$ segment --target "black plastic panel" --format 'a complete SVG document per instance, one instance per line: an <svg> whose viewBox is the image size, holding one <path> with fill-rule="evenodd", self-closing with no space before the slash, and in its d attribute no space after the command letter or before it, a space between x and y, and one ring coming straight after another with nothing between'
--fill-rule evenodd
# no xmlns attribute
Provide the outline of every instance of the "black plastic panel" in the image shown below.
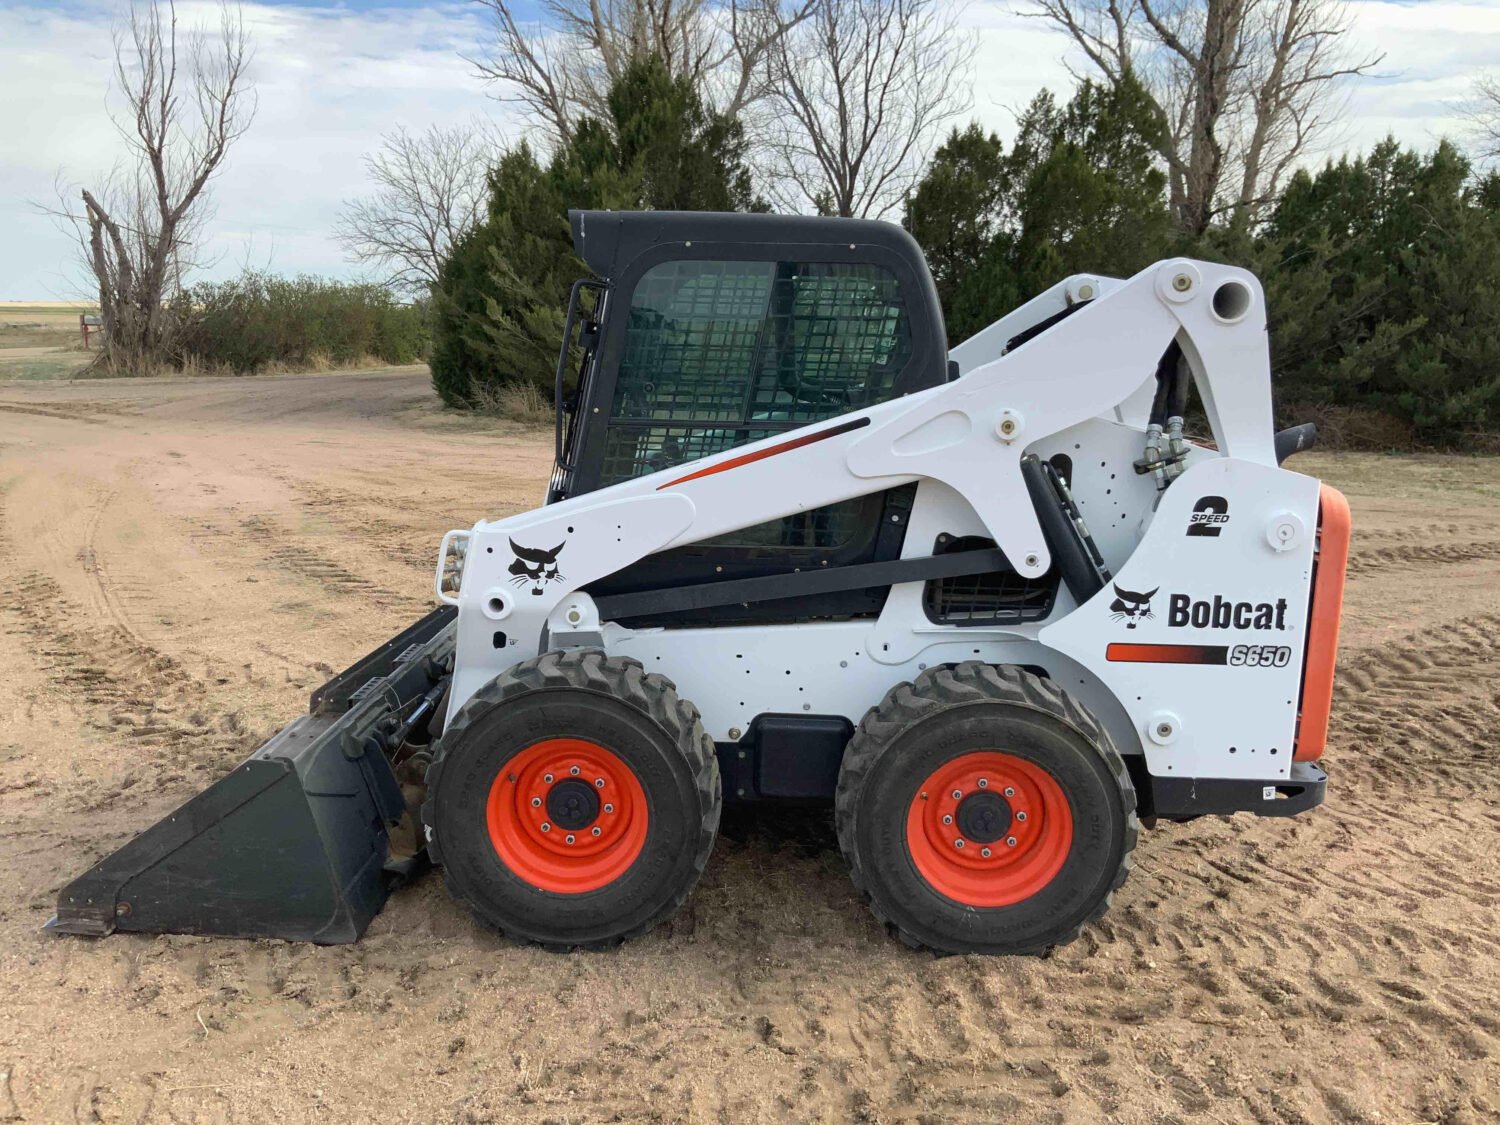
<svg viewBox="0 0 1500 1125"><path fill-rule="evenodd" d="M834 796L843 755L855 727L843 716L783 714L762 714L754 720L744 738L739 742L716 744L726 800L831 800Z"/></svg>

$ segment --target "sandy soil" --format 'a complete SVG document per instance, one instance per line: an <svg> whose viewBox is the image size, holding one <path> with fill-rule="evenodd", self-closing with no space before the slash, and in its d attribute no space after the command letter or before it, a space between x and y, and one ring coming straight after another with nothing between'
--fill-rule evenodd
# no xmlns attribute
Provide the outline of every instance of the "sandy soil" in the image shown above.
<svg viewBox="0 0 1500 1125"><path fill-rule="evenodd" d="M358 946L337 948L177 937L50 938L39 932L61 883L219 775L303 706L309 689L424 610L439 533L537 502L551 437L445 417L435 407L422 372L222 380L0 385L0 985L0 1120L845 1121L1051 1120L1472 1121L1500 1115L1499 725L1500 462L1451 459L1303 458L1351 495L1358 528L1325 808L1297 820L1209 819L1146 833L1113 911L1074 945L1043 959L930 958L889 941L854 897L824 815L731 816L701 887L674 923L615 953L557 956L504 944L456 909L432 875L397 896Z"/></svg>

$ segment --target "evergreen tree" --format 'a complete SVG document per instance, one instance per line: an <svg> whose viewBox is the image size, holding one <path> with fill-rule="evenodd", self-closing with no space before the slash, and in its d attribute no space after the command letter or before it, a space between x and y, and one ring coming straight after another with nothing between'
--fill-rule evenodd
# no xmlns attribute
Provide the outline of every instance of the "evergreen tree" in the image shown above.
<svg viewBox="0 0 1500 1125"><path fill-rule="evenodd" d="M906 204L903 223L923 248L944 310L952 310L961 282L977 269L996 233L1004 191L1005 149L997 134L985 132L976 122L961 132L956 128L936 151L924 177Z"/></svg>
<svg viewBox="0 0 1500 1125"><path fill-rule="evenodd" d="M1253 263L1267 288L1272 328L1273 362L1279 397L1286 402L1371 408L1411 422L1424 440L1449 447L1500 425L1500 214L1494 177L1473 178L1467 160L1447 141L1425 156L1387 138L1366 157L1330 163L1315 175L1299 171L1272 213Z"/></svg>
<svg viewBox="0 0 1500 1125"><path fill-rule="evenodd" d="M569 141L544 167L524 142L505 154L491 174L488 218L453 250L434 295L433 384L448 405L471 406L491 388L525 381L551 394L571 282L589 271L573 254L568 209L638 209L735 210L755 209L740 122L708 108L688 79L673 79L654 58L634 65L614 84L609 100L613 130L591 119L578 122Z"/></svg>
<svg viewBox="0 0 1500 1125"><path fill-rule="evenodd" d="M687 77L673 78L659 62L651 59L631 67L612 88L608 100L618 142L616 165L633 177L637 206L655 210L741 211L754 209L749 168L745 164L748 147L740 122L707 107Z"/></svg>
<svg viewBox="0 0 1500 1125"><path fill-rule="evenodd" d="M945 310L950 341L957 343L1068 274L1085 271L1129 275L1169 252L1173 234L1164 195L1165 179L1154 159L1155 140L1162 125L1154 105L1133 79L1110 88L1085 82L1066 106L1059 107L1050 92L1039 93L1019 120L1016 140L1007 154L998 139L975 126L949 137L907 206L906 224L929 254Z"/></svg>

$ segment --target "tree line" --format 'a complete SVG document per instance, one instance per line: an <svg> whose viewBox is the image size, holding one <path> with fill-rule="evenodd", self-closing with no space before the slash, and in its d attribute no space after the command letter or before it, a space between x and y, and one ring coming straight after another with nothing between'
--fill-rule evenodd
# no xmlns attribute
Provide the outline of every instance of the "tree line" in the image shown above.
<svg viewBox="0 0 1500 1125"><path fill-rule="evenodd" d="M1277 407L1283 423L1316 419L1336 442L1379 447L1487 447L1500 429L1500 315L1489 295L1500 285L1500 177L1477 169L1451 142L1423 152L1386 140L1367 153L1305 168L1298 160L1314 140L1340 80L1379 61L1340 53L1337 43L1348 27L1343 6L1328 3L1128 4L1048 0L1037 9L1080 44L1095 69L1065 101L1042 91L1021 114L1010 144L976 124L956 126L915 169L887 210L910 230L926 253L954 344L1071 272L1129 275L1163 257L1189 255L1247 266L1266 287ZM739 116L714 109L705 77L648 52L610 78L603 95L547 105L559 135L545 162L526 144L502 153L490 175L484 218L458 240L434 290L433 382L448 403L460 406L488 396L495 382L552 386L569 284L588 270L573 258L565 213L569 207L757 210L775 206L760 192L765 151ZM827 174L803 197L825 214L881 214L880 205L852 206ZM605 77L591 73L551 87L537 80L528 96L539 99L547 89L594 90ZM738 85L730 105L755 105Z"/></svg>
<svg viewBox="0 0 1500 1125"><path fill-rule="evenodd" d="M1186 255L1244 266L1260 277L1266 292L1274 392L1280 425L1319 420L1329 440L1363 448L1494 448L1500 429L1500 245L1500 174L1480 171L1449 141L1422 152L1386 138L1367 153L1291 172L1256 220L1212 224L1199 233L1186 228L1164 187L1162 166L1153 157L1162 123L1147 95L1128 78L1107 86L1087 80L1065 106L1043 93L1026 109L1011 147L975 126L950 134L904 209L904 222L926 250L945 310L950 341L956 343L1060 278L1079 271L1126 276L1164 257Z"/></svg>
<svg viewBox="0 0 1500 1125"><path fill-rule="evenodd" d="M506 143L484 125L394 131L366 161L373 193L347 203L336 236L417 318L402 321L359 287L347 289L351 321L387 325L369 337L394 340L390 354L429 353L436 390L454 407L493 403L497 386L551 388L569 283L587 271L572 255L568 208L806 211L901 221L926 251L955 343L1069 272L1128 274L1163 256L1186 254L1246 265L1267 287L1278 410L1291 420L1311 411L1353 443L1485 446L1500 429L1495 371L1499 183L1483 162L1500 154L1500 86L1477 75L1470 153L1446 141L1424 152L1387 140L1366 153L1315 165L1309 158L1337 118L1348 83L1381 63L1351 47L1351 10L1338 0L1032 0L1027 8L1084 62L1074 91L1037 94L1008 140L963 119L974 47L953 6L936 0L548 0L540 9L484 0L491 32L467 62L498 98L517 104L528 125L524 139ZM171 0L136 0L117 48L118 123L132 157L66 213L99 289L112 349L102 362L125 373L184 356L215 333L253 335L259 344L223 348L252 370L273 338L294 349L337 304L317 285L248 275L231 287L190 287L210 183L254 114L247 33L227 4L218 31L179 31Z"/></svg>

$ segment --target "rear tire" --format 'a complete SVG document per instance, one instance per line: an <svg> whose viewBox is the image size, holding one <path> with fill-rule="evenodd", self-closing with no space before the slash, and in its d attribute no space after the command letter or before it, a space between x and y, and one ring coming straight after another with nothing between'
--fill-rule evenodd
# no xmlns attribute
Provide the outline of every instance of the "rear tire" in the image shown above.
<svg viewBox="0 0 1500 1125"><path fill-rule="evenodd" d="M676 912L701 876L717 832L722 799L715 751L692 705L679 698L670 680L645 672L639 662L591 651L546 654L510 668L467 700L445 732L428 779L429 799L422 813L434 858L441 862L449 891L481 921L512 938L559 949L604 947L643 934Z"/></svg>
<svg viewBox="0 0 1500 1125"><path fill-rule="evenodd" d="M1079 703L1054 684L1017 668L970 662L928 670L914 682L899 685L866 715L845 753L836 795L837 834L856 886L867 898L878 919L909 945L946 953L1040 953L1076 938L1084 924L1102 914L1126 876L1138 832L1134 791L1125 764L1102 727Z"/></svg>

